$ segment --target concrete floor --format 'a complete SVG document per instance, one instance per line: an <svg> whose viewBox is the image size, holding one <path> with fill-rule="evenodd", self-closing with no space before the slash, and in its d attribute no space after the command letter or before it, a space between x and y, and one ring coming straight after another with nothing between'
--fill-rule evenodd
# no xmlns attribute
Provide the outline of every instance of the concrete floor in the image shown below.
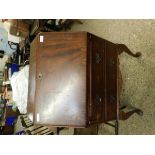
<svg viewBox="0 0 155 155"><path fill-rule="evenodd" d="M73 26L71 31L86 31L90 32L115 43L121 43L125 44L134 52L142 52L142 57L137 59L130 56L124 53L120 55L120 66L122 74L124 81L123 90L121 98L121 103L128 103L136 107L141 108L144 112L143 118L137 115L136 114L125 121L120 121L120 133L118 134L132 135L151 134L155 134L155 20L94 20L82 20L84 24L80 25L76 24ZM99 129L99 134L114 134L113 128L106 126L101 125Z"/></svg>

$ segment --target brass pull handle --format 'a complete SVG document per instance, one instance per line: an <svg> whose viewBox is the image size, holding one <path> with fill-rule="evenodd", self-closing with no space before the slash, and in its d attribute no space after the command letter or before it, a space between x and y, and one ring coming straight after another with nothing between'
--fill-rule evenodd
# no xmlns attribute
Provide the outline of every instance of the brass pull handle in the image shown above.
<svg viewBox="0 0 155 155"><path fill-rule="evenodd" d="M99 104L103 101L102 100L101 96L97 95L96 96L96 103Z"/></svg>
<svg viewBox="0 0 155 155"><path fill-rule="evenodd" d="M43 77L42 73L39 73L38 75L38 79L41 80Z"/></svg>
<svg viewBox="0 0 155 155"><path fill-rule="evenodd" d="M113 66L115 65L115 61L112 57L110 60L110 65Z"/></svg>
<svg viewBox="0 0 155 155"><path fill-rule="evenodd" d="M110 95L110 102L112 103L116 101L116 97L114 95Z"/></svg>
<svg viewBox="0 0 155 155"><path fill-rule="evenodd" d="M99 64L102 60L102 59L99 53L96 53L96 63Z"/></svg>

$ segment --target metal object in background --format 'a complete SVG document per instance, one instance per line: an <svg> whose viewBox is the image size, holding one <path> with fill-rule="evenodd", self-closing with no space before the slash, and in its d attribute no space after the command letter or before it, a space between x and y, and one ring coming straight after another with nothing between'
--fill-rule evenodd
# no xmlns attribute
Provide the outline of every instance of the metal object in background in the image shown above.
<svg viewBox="0 0 155 155"><path fill-rule="evenodd" d="M4 28L0 27L0 50L5 52L5 54L11 55L14 51L15 53L16 48L14 47L15 48L10 48L10 45L8 43L8 33Z"/></svg>

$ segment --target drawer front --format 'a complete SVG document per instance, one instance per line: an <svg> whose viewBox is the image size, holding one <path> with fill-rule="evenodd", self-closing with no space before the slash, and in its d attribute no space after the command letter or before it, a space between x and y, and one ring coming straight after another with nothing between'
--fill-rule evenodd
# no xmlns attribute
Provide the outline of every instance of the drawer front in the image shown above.
<svg viewBox="0 0 155 155"><path fill-rule="evenodd" d="M105 108L106 114L105 112L106 121L114 120L117 119L117 99L118 101L117 96L118 96L117 93L117 73L118 63L117 61L118 57L116 49L115 44L109 43L111 42L106 42L106 104Z"/></svg>
<svg viewBox="0 0 155 155"><path fill-rule="evenodd" d="M91 106L91 121L95 123L97 123L101 122L105 119L104 115L105 95L104 91L105 85L105 74L104 76L105 68L105 51L104 40L94 36L92 36L91 45L92 49L91 50L91 58L92 60L91 65L92 63L91 72L91 95L92 99Z"/></svg>

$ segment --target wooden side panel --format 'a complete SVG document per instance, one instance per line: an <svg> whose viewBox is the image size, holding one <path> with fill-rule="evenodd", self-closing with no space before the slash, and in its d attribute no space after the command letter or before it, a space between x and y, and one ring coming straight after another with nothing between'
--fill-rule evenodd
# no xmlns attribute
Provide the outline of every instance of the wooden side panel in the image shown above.
<svg viewBox="0 0 155 155"><path fill-rule="evenodd" d="M91 99L92 97L91 106L91 119L92 123L99 123L104 121L105 119L105 40L102 39L93 35L92 36L90 40L91 48L91 55L92 63L91 61L92 66L91 71Z"/></svg>
<svg viewBox="0 0 155 155"><path fill-rule="evenodd" d="M37 52L37 68L36 97L35 104L36 108L35 115L35 124L43 124L55 126L64 126L85 127L87 124L86 89L87 55L87 33L66 33L60 32L58 33L54 32L52 33L41 33L38 38L39 44L39 49ZM41 36L41 42L39 41Z"/></svg>
<svg viewBox="0 0 155 155"><path fill-rule="evenodd" d="M106 121L115 120L117 119L117 107L118 109L117 102L117 92L118 94L117 89L117 71L118 65L117 63L118 57L116 49L116 45L110 42L106 41L106 73L106 106L106 114L105 112Z"/></svg>

